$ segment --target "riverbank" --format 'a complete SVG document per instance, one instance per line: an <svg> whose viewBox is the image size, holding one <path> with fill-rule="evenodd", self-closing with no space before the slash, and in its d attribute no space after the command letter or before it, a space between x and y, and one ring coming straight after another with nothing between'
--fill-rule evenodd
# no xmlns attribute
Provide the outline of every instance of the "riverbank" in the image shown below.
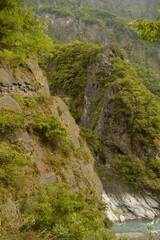
<svg viewBox="0 0 160 240"><path fill-rule="evenodd" d="M117 240L118 239L121 237L126 237L130 239L130 240L134 239L135 240L143 240L144 238L144 240L148 239L149 235L150 234L139 233L135 233L129 232L131 233L116 233L115 235Z"/></svg>
<svg viewBox="0 0 160 240"><path fill-rule="evenodd" d="M148 221L143 219L134 220L121 223L119 222L114 223L114 231L116 234L116 238L118 239L123 236L126 237L131 240L146 240L150 239L155 240L160 240L160 218L158 218L152 221ZM152 237L152 238L149 237L153 236Z"/></svg>

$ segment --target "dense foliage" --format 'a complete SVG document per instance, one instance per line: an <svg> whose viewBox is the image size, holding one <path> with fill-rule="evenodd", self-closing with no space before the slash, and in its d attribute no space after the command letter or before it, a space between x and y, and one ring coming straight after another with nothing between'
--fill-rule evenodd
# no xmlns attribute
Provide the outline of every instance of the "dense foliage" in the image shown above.
<svg viewBox="0 0 160 240"><path fill-rule="evenodd" d="M84 43L76 41L76 42L69 44L55 45L53 49L53 58L50 59L47 69L49 82L51 91L53 93L60 91L63 96L63 91L67 93L71 99L72 108L72 112L76 120L79 120L79 116L80 108L83 104L85 87L87 82L89 79L90 72L88 71L88 67L96 62L100 59L102 51L102 45L97 45L91 44L84 42Z"/></svg>
<svg viewBox="0 0 160 240"><path fill-rule="evenodd" d="M9 134L14 132L15 130L20 128L24 126L24 120L23 116L15 111L16 112L12 111L6 111L4 110L0 112L0 132L3 134Z"/></svg>
<svg viewBox="0 0 160 240"><path fill-rule="evenodd" d="M53 146L57 145L58 143L63 142L66 144L68 143L67 136L67 131L66 129L57 118L53 115L46 117L43 112L36 112L36 113L32 115L32 119L30 120L28 125L29 129L33 129L34 132L39 136L40 136L43 141L43 142L47 143L48 142Z"/></svg>
<svg viewBox="0 0 160 240"><path fill-rule="evenodd" d="M154 21L145 19L143 20L137 20L138 25L137 26L137 31L140 36L141 41L142 40L147 40L150 44L155 43L160 42L160 16Z"/></svg>
<svg viewBox="0 0 160 240"><path fill-rule="evenodd" d="M104 223L102 220L104 207L97 199L92 196L86 198L82 193L78 194L73 194L68 191L65 186L60 185L55 187L45 189L40 192L36 192L24 206L24 217L27 216L27 219L21 229L39 230L44 233L42 236L48 235L48 239L54 238L66 240L66 239L75 240L89 239L110 240L114 238L105 227Z"/></svg>
<svg viewBox="0 0 160 240"><path fill-rule="evenodd" d="M143 66L141 66L138 64L134 64L134 66L136 70L137 74L140 79L142 79L143 84L154 94L160 97L160 74L158 73L157 73L150 68L147 68Z"/></svg>
<svg viewBox="0 0 160 240"><path fill-rule="evenodd" d="M21 2L20 0L8 0L6 1L0 0L0 6L2 6L0 9L0 20L1 24L0 29L0 56L7 60L13 60L18 63L25 63L28 57L37 57L43 55L41 54L49 55L51 54L52 42L48 36L44 34L44 30L48 27L46 24L35 18L34 14L31 10L25 7L22 11L20 6Z"/></svg>
<svg viewBox="0 0 160 240"><path fill-rule="evenodd" d="M29 174L25 173L24 166L28 165L29 166L33 165L32 164L31 158L17 150L15 145L11 146L1 141L0 146L0 178L1 194L4 190L4 192L12 192L14 197L14 194L18 196L19 192L24 188L25 188L28 181Z"/></svg>
<svg viewBox="0 0 160 240"><path fill-rule="evenodd" d="M113 62L117 69L115 75L118 79L118 76L124 80L116 83L119 90L114 96L117 112L121 117L127 120L131 133L134 137L137 136L140 140L148 142L147 140L157 138L159 139L160 123L160 105L156 97L149 92L143 85L138 78L135 71L129 65L125 64L122 60L118 59L114 59Z"/></svg>
<svg viewBox="0 0 160 240"><path fill-rule="evenodd" d="M127 63L119 58L113 58L111 61L116 68L111 78L114 84L117 89L113 98L115 106L116 113L116 117L124 121L127 125L127 131L130 135L131 140L130 144L131 152L131 156L119 156L119 161L114 163L114 161L112 165L123 180L128 181L135 190L142 185L151 188L159 190L159 159L156 158L156 156L148 159L144 161L137 151L134 145L138 142L142 149L143 146L152 147L156 146L158 149L160 145L160 107L159 100L152 94L146 89L138 77L134 69Z"/></svg>

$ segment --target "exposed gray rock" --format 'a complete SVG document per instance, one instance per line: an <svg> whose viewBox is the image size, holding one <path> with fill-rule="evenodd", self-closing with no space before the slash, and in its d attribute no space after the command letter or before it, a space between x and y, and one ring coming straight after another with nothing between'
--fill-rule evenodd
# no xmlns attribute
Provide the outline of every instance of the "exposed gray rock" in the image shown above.
<svg viewBox="0 0 160 240"><path fill-rule="evenodd" d="M53 104L49 106L52 113L53 114L58 117L59 120L67 127L68 131L69 138L71 139L74 144L76 148L78 148L80 147L79 138L80 130L77 124L76 124L74 119L69 111L67 106L60 98L56 97L53 102ZM59 109L61 113L59 113L58 109Z"/></svg>
<svg viewBox="0 0 160 240"><path fill-rule="evenodd" d="M144 218L145 219L151 219L151 220L158 216L160 216L160 203L157 199L152 196L148 196L148 193L142 193L144 194L138 193L131 193L127 192L119 193L121 192L114 193L110 193L106 194L104 191L103 196L103 200L107 205L108 206L107 213L110 220L115 221L123 221L127 220Z"/></svg>
<svg viewBox="0 0 160 240"><path fill-rule="evenodd" d="M0 109L8 109L14 111L16 110L17 112L22 113L22 110L20 106L11 96L7 95L0 98Z"/></svg>
<svg viewBox="0 0 160 240"><path fill-rule="evenodd" d="M44 173L41 175L40 182L42 185L51 184L55 183L56 181L56 177L54 173L52 172L46 172L48 173Z"/></svg>
<svg viewBox="0 0 160 240"><path fill-rule="evenodd" d="M6 87L12 86L15 82L16 85L17 81L13 78L14 77L10 75L9 72L8 73L5 69L1 68L0 69L0 86L3 87L1 86Z"/></svg>
<svg viewBox="0 0 160 240"><path fill-rule="evenodd" d="M93 81L95 82L88 83L86 86L84 101L84 111L81 119L82 125L86 128L90 128L90 127L92 123L92 119L91 117L93 110L94 103L96 99L99 95L100 93L99 91L97 82Z"/></svg>
<svg viewBox="0 0 160 240"><path fill-rule="evenodd" d="M5 208L7 212L7 213L11 219L13 221L18 219L20 215L20 212L18 208L14 202L10 199L9 198L6 204L5 203Z"/></svg>
<svg viewBox="0 0 160 240"><path fill-rule="evenodd" d="M105 29L97 23L89 24L85 22L76 20L72 17L71 16L63 17L59 17L53 14L46 13L42 13L44 14L41 14L41 18L47 20L49 27L49 33L61 41L66 42L73 42L74 40L87 41L95 43L102 43L106 41L106 34L107 36L106 29Z"/></svg>
<svg viewBox="0 0 160 240"><path fill-rule="evenodd" d="M45 78L43 73L37 62L35 60L29 59L28 62L28 68L30 69L34 76L37 83L38 84L40 85L39 91L36 92L42 92L49 93L49 86L48 86L46 78Z"/></svg>

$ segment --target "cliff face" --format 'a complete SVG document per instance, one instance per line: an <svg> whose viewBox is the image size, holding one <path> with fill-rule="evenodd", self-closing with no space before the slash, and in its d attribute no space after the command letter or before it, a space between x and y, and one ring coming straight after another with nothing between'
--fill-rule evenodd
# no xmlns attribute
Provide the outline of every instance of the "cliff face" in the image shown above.
<svg viewBox="0 0 160 240"><path fill-rule="evenodd" d="M159 145L159 103L154 95L148 91L138 78L136 72L126 60L123 54L116 46L107 44L103 49L102 57L91 65L85 65L86 69L86 81L85 89L79 88L79 94L84 97L78 109L76 109L80 116L80 122L84 128L91 129L96 136L100 145L99 149L95 151L96 167L104 187L105 192L103 196L109 207L108 212L110 217L113 221L141 218L149 218L151 219L160 214L160 208L158 196L159 194L159 175L154 175L152 171L151 162L159 161L160 152ZM71 95L66 87L68 82L72 85L72 80L65 75L63 81L58 85L59 80L58 76L61 75L61 70L57 64L56 60L57 52L50 61L48 70L52 93L57 92L63 88L63 93L71 98L72 111L74 114L74 103L79 95ZM70 50L69 54L65 56L66 67L63 67L70 77L69 63L70 55L73 56ZM76 61L76 49L79 47L71 44L66 47L65 53L67 53L67 49L72 49L75 55L75 63ZM58 63L61 63L61 56L61 51L57 46L58 52ZM77 87L77 78L74 78L71 93L74 92L74 82ZM74 71L72 68L72 73L74 76ZM78 85L81 86L81 80ZM151 194L158 195L155 197ZM57 86L54 90L53 86ZM54 83L56 78L56 85Z"/></svg>
<svg viewBox="0 0 160 240"><path fill-rule="evenodd" d="M80 130L63 100L58 97L51 97L49 91L47 82L38 64L30 60L28 63L28 68L19 68L9 67L2 62L0 67L0 152L2 163L0 169L1 173L0 180L1 188L0 192L1 218L2 225L0 227L5 238L5 229L8 229L8 235L11 231L14 240L14 231L18 232L22 225L23 206L25 202L29 201L36 191L48 185L54 185L58 183L65 183L67 187L74 193L84 192L87 196L95 192L99 199L101 199L103 189L101 182L94 170L94 158L86 144L80 136Z"/></svg>
<svg viewBox="0 0 160 240"><path fill-rule="evenodd" d="M122 167L119 164L120 159L125 158L132 162L131 158L135 158L138 161L142 161L147 163L150 158L159 158L160 150L158 146L152 142L143 142L143 141L138 132L131 133L130 124L133 125L135 120L129 123L125 117L125 111L127 112L127 106L122 115L118 115L117 107L116 105L121 103L115 101L116 95L123 91L123 79L118 79L112 83L108 83L109 87L101 92L99 87L100 77L95 74L95 79L91 82L87 83L85 92L84 103L84 109L81 121L83 126L87 128L94 128L94 133L100 141L102 145L103 153L97 154L97 168L105 190L103 197L109 207L108 210L108 214L113 221L140 218L147 218L151 219L160 214L160 204L159 200L152 196L154 185L147 186L147 180L144 180L144 185L146 185L146 190L142 185L139 191L134 192L124 184L123 179L125 174L130 174L130 171L125 172L125 166L120 175L116 177L116 172ZM105 84L107 83L114 73L115 67L110 61L108 57L108 51L107 47L103 54L102 61L97 66L95 73L101 69L103 72L103 78L106 78ZM132 176L129 181L137 182L138 174L135 178L131 173ZM129 104L129 97L123 104L126 106ZM121 96L122 97L127 93L123 92ZM147 134L143 133L145 138L147 138ZM95 104L97 100L99 101L98 105ZM140 124L136 130L139 131ZM119 55L123 60L123 55ZM155 191L159 192L158 187ZM106 88L104 84L102 88ZM132 111L134 107L132 104ZM129 92L125 95L128 96ZM122 104L120 108L123 108ZM157 183L159 185L159 179ZM121 101L120 97L118 100ZM141 108L140 104L138 107Z"/></svg>

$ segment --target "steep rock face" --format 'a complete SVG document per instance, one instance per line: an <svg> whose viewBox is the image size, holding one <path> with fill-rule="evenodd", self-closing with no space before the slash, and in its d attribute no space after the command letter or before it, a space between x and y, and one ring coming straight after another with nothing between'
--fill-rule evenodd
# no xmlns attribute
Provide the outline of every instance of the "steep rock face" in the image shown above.
<svg viewBox="0 0 160 240"><path fill-rule="evenodd" d="M33 60L28 60L28 67L32 73L32 74L24 69L14 68L8 68L4 62L1 62L0 73L0 93L3 94L7 94L15 93L17 92L27 96L34 96L39 94L40 93L44 92L49 93L49 89L46 80L43 75L42 72L37 63L32 61Z"/></svg>
<svg viewBox="0 0 160 240"><path fill-rule="evenodd" d="M47 20L47 21L49 25L49 34L59 40L66 43L71 42L76 40L93 42L96 43L102 43L106 41L106 34L107 36L106 30L97 23L91 25L86 23L82 21L81 20L77 21L72 17L68 16L69 17L57 17L56 15L47 13L43 13L42 15L41 13L41 18Z"/></svg>
<svg viewBox="0 0 160 240"><path fill-rule="evenodd" d="M37 63L31 61L28 65L31 72L29 70L9 68L8 66L2 63L0 67L0 116L1 120L0 131L0 143L8 146L17 148L20 153L29 158L34 164L31 166L27 165L22 168L24 172L32 176L32 181L27 189L25 187L21 189L21 193L17 192L17 198L21 194L26 194L29 196L33 186L40 186L58 183L66 183L72 191L79 193L81 190L87 194L94 191L100 199L101 198L103 189L101 182L94 170L94 159L89 149L84 141L80 137L80 130L64 102L58 97L50 97L47 81ZM58 151L53 144L49 144L42 141L41 137L29 130L29 123L33 120L36 113L43 113L47 122L47 117L52 117L58 119L59 123L68 133L68 138L73 147L67 152L63 153L63 146L58 146ZM19 209L21 206L17 204L16 199L11 190L7 195L4 194L0 200L1 204L3 201L3 211L7 211L9 219L14 222L18 220L21 214ZM9 119L4 120L7 113L12 114L19 118L21 117L25 118L22 126L19 126L12 129L14 123L12 122L8 123ZM15 119L15 125L18 120ZM6 131L5 128L10 129Z"/></svg>
<svg viewBox="0 0 160 240"><path fill-rule="evenodd" d="M97 155L98 170L105 190L103 197L108 206L108 215L112 221L122 221L130 219L145 218L152 219L160 215L160 202L157 198L152 196L152 190L144 190L143 186L141 190L136 193L129 188L125 186L122 180L124 175L121 175L120 179L115 178L116 173L114 168L112 168L113 165L117 165L120 159L127 156L132 159L133 155L136 156L137 161L142 161L146 162L151 158L159 157L160 153L159 147L151 142L150 144L141 142L140 138L137 138L136 135L132 135L128 124L125 118L119 116L115 102L115 96L120 90L121 92L122 79L118 79L116 82L110 83L105 91L100 91L99 85L100 78L96 73L95 78L91 83L87 83L85 92L84 103L84 111L81 120L83 126L87 128L94 128L94 132L95 134L102 144L103 152ZM112 76L115 66L110 63L108 53L109 51L106 45L102 59L95 69L95 73L100 69L103 71L103 75L106 79L106 83ZM100 96L101 93L101 98L99 110L95 110L95 103ZM112 47L109 48L114 52ZM118 56L123 59L122 55Z"/></svg>
<svg viewBox="0 0 160 240"><path fill-rule="evenodd" d="M95 134L96 134L98 138L100 138L104 145L104 151L107 158L113 158L112 154L115 154L132 155L132 153L136 154L137 157L146 161L150 158L152 157L159 156L160 152L156 145L152 145L143 144L138 141L136 137L132 136L132 135L128 126L125 119L122 119L118 117L116 113L116 109L114 99L114 95L119 91L115 85L114 83L105 91L104 96L103 104L96 128L95 129ZM121 84L121 82L119 79L119 84Z"/></svg>
<svg viewBox="0 0 160 240"><path fill-rule="evenodd" d="M104 202L108 205L107 213L109 217L112 221L120 221L122 222L128 220L145 218L151 220L158 216L159 216L160 211L159 202L157 202L157 199L152 196L149 195L151 194L145 193L142 194L138 193L139 194L127 193L126 191L124 194L122 188L119 193L115 194L107 193L109 194L103 193L103 198Z"/></svg>

